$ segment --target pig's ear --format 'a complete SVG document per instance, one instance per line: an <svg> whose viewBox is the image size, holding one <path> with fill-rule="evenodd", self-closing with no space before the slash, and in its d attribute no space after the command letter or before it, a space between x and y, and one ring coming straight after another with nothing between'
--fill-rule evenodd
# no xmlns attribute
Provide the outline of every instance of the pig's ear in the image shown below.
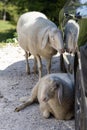
<svg viewBox="0 0 87 130"><path fill-rule="evenodd" d="M58 88L58 99L60 106L62 103L64 94L63 85L61 83Z"/></svg>

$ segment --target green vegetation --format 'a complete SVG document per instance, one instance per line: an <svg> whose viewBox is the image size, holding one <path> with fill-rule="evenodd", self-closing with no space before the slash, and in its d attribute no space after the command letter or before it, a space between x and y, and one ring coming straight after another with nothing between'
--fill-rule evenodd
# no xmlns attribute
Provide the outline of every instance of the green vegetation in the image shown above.
<svg viewBox="0 0 87 130"><path fill-rule="evenodd" d="M0 45L1 47L3 43L4 44L8 42L12 42L12 41L16 34L16 26L11 23L12 22L0 20Z"/></svg>
<svg viewBox="0 0 87 130"><path fill-rule="evenodd" d="M13 37L14 38L16 34L16 28L15 30L17 22L17 21L20 15L26 12L31 11L39 11L47 15L47 17L58 25L59 25L59 12L60 10L64 5L66 1L64 0L37 0L38 1L32 0L15 0L17 1L9 0L0 0L0 21L1 19L0 24L0 45L5 42L5 43L10 42L14 42L14 41Z"/></svg>

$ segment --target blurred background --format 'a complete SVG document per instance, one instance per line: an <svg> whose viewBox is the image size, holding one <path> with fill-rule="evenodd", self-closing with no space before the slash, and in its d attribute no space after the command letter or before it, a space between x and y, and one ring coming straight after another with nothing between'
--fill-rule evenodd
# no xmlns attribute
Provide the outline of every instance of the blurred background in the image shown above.
<svg viewBox="0 0 87 130"><path fill-rule="evenodd" d="M20 15L26 12L31 11L39 11L43 13L58 26L59 22L59 12L64 5L66 1L64 0L59 1L61 0L0 0L0 47L4 45L6 45L6 43L12 43L12 44L16 43L17 34L16 31L16 27L17 21Z"/></svg>

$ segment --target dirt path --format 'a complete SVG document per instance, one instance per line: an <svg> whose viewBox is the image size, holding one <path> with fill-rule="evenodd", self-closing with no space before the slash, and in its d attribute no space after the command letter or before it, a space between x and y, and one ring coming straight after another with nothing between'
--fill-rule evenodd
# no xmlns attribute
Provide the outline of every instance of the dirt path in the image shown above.
<svg viewBox="0 0 87 130"><path fill-rule="evenodd" d="M30 94L33 87L38 80L38 75L35 75L31 72L33 72L32 65L33 67L33 60L31 56L30 60L31 74L28 76L25 71L25 59L23 50L18 46L19 47L16 47L8 45L7 47L3 48L0 49L0 130L75 130L74 125L74 120L66 121L59 121L52 117L48 119L44 119L41 114L39 109L39 105L38 104L34 104L19 112L18 113L14 112L15 107L20 104L19 99L19 98ZM59 58L60 57L56 56L52 59L52 66L51 73L56 72L56 73L59 72ZM43 75L46 74L45 61L43 61Z"/></svg>

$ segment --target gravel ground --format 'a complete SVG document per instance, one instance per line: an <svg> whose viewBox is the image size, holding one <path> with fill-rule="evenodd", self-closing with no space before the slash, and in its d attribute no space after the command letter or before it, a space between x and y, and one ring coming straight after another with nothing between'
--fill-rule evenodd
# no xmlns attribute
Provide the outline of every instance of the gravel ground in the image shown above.
<svg viewBox="0 0 87 130"><path fill-rule="evenodd" d="M41 114L39 108L39 104L34 104L17 113L18 112L14 112L15 107L20 104L19 99L21 97L30 95L32 89L38 80L38 75L35 75L34 76L32 66L33 68L33 58L31 55L29 62L30 60L31 74L29 75L27 75L25 71L25 59L23 50L18 46L16 47L9 45L5 47L0 49L0 130L75 130L75 124L74 119L69 121L63 121L57 120L53 117L52 117L48 119L44 119ZM55 72L56 73L60 72L59 71L59 58L57 54L56 56L54 56L52 60L52 64L51 73ZM43 75L47 74L46 73L46 69L45 62L43 59Z"/></svg>

